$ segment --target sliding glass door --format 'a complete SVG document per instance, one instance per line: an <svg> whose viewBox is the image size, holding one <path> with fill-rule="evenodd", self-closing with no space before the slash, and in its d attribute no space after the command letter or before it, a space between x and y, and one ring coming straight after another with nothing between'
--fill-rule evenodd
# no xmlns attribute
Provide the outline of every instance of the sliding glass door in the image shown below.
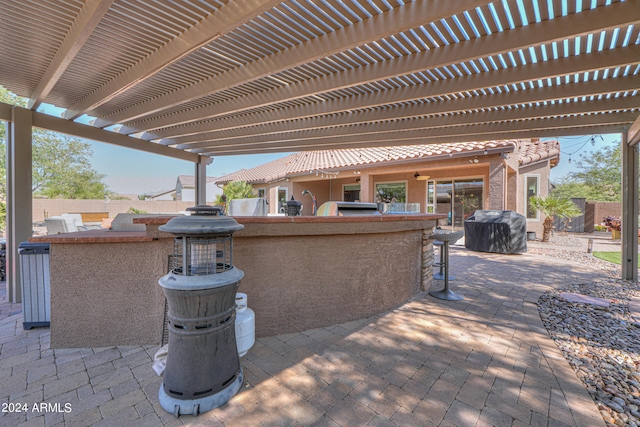
<svg viewBox="0 0 640 427"><path fill-rule="evenodd" d="M448 214L445 224L453 229L460 229L464 227L464 220L471 215L477 210L483 209L483 179L468 179L464 180L436 181L435 185L436 191L436 212L442 214Z"/></svg>

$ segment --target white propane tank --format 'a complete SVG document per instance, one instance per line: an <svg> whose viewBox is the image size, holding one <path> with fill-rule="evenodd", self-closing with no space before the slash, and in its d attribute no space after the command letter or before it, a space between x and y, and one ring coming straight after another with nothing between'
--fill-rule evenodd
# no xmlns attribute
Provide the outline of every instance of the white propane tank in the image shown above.
<svg viewBox="0 0 640 427"><path fill-rule="evenodd" d="M243 357L254 344L255 342L255 312L247 306L247 294L241 293L236 293L236 318L235 325L236 341L239 357Z"/></svg>

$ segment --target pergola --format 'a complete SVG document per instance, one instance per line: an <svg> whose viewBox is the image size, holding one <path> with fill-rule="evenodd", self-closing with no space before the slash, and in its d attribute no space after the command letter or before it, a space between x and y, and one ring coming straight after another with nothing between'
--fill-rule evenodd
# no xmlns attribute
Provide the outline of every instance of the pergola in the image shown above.
<svg viewBox="0 0 640 427"><path fill-rule="evenodd" d="M31 126L192 161L199 184L205 182L207 165L215 156L328 149L610 133L621 133L623 152L623 277L637 280L638 156L636 146L640 140L640 0L419 0L413 1L393 0L145 0L0 0L0 85L29 100L27 109L0 104L0 120L8 120L8 263L15 267L18 243L31 235ZM60 118L38 112L44 102L66 109ZM19 290L15 268L9 268L9 297L15 300ZM199 185L199 201L204 200L204 185Z"/></svg>

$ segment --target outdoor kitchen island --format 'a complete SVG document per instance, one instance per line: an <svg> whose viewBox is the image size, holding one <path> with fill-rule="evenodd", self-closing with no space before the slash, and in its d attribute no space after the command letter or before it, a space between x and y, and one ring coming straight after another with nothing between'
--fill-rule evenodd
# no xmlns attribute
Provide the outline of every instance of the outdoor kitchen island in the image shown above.
<svg viewBox="0 0 640 427"><path fill-rule="evenodd" d="M437 221L442 215L424 214L400 215L327 217L235 217L245 227L233 235L233 265L245 272L239 291L248 294L248 304L256 313L256 336L261 337L319 328L371 316L397 306L432 286L433 247L430 238ZM162 337L165 303L158 279L167 273L169 257L173 252L174 236L157 230L172 217L135 218L133 223L146 224L146 231L93 230L73 233L31 237L30 242L50 242L51 322L51 348L91 347L125 345L159 344Z"/></svg>

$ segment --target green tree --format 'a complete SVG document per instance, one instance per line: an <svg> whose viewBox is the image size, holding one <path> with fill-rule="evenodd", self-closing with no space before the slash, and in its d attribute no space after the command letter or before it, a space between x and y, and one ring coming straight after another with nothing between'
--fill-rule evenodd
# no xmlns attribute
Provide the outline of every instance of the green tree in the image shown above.
<svg viewBox="0 0 640 427"><path fill-rule="evenodd" d="M558 198L584 198L590 201L597 201L598 195L595 189L591 187L581 183L570 180L567 176L561 178L558 182L554 183L554 187L551 191L551 195Z"/></svg>
<svg viewBox="0 0 640 427"><path fill-rule="evenodd" d="M34 128L33 133L33 173L32 177L33 191L36 196L52 198L102 199L108 191L106 186L102 182L104 175L98 174L92 167L90 161L92 154L91 145L76 138ZM0 86L0 102L25 107L27 101L16 96ZM0 154L0 203L4 204L6 200L6 169L5 156ZM4 122L0 122L0 153L5 153L6 127Z"/></svg>
<svg viewBox="0 0 640 427"><path fill-rule="evenodd" d="M530 200L532 208L538 210L542 210L545 216L545 219L543 223L543 231L542 242L548 242L553 228L554 217L563 218L572 218L582 214L581 210L568 198L560 198L552 196L543 197L539 196L531 196Z"/></svg>
<svg viewBox="0 0 640 427"><path fill-rule="evenodd" d="M39 130L34 130L33 159L33 191L36 196L51 198L86 199L103 199L107 187L102 182L105 176L96 172L92 167L90 160L92 153L91 146L77 138L61 135L51 132Z"/></svg>
<svg viewBox="0 0 640 427"><path fill-rule="evenodd" d="M576 171L568 173L560 182L552 192L553 195L561 198L566 197L583 197L590 201L621 202L621 147L619 143L611 147L605 147L601 150L580 155L580 161L576 162Z"/></svg>

